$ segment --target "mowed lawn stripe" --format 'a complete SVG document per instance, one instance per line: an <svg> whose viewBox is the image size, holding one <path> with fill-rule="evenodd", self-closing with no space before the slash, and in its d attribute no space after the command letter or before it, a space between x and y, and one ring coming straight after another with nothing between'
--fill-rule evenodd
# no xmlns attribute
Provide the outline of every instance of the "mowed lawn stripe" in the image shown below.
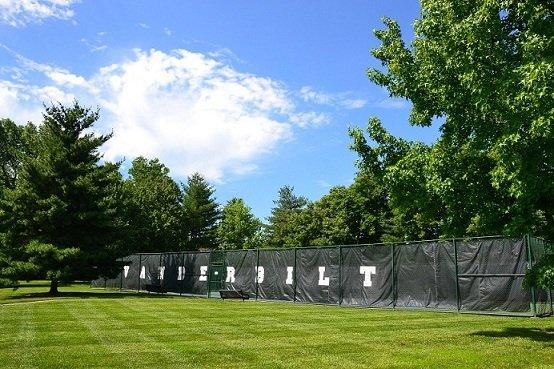
<svg viewBox="0 0 554 369"><path fill-rule="evenodd" d="M29 368L36 368L33 361L34 354L35 322L32 309L28 305L22 312L19 317L19 332L17 338L18 346L22 347L24 348L16 358L20 363L20 367Z"/></svg>
<svg viewBox="0 0 554 369"><path fill-rule="evenodd" d="M554 368L554 327L552 318L540 319L482 316L400 310L366 309L289 303L224 301L204 298L164 297L141 295L93 292L81 286L83 299L58 299L49 303L9 305L0 306L0 368L108 368L328 368L523 368Z"/></svg>
<svg viewBox="0 0 554 369"><path fill-rule="evenodd" d="M213 366L227 365L238 360L245 362L263 360L259 355L259 351L244 350L244 347L234 347L230 349L228 341L233 337L239 337L243 335L233 324L211 324L209 316L212 310L208 307L187 309L189 303L199 299L181 299L177 297L170 301L158 299L149 303L138 303L132 300L118 301L127 311L134 312L133 316L139 315L157 323L151 332L157 339L164 342L175 350L186 355L182 355L183 363L195 364L201 361L211 362ZM190 316L196 317L191 321Z"/></svg>
<svg viewBox="0 0 554 369"><path fill-rule="evenodd" d="M111 354L123 361L127 367L136 368L143 366L155 366L180 362L183 357L182 353L172 349L165 340L161 341L153 332L157 329L158 322L152 319L145 318L142 314L131 313L122 309L118 303L118 299L107 301L102 299L88 301L85 307L89 313L85 315L88 324L97 332L98 336L106 346L111 346ZM136 303L141 304L141 299L134 299Z"/></svg>

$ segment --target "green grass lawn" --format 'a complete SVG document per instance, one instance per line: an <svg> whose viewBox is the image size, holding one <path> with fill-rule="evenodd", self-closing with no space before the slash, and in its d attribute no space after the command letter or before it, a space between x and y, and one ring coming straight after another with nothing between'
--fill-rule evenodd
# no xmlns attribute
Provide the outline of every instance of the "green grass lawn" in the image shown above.
<svg viewBox="0 0 554 369"><path fill-rule="evenodd" d="M62 297L52 298L40 293L48 290L44 284L31 283L17 290L0 289L0 368L198 368L460 368L464 367L495 368L554 368L554 319L546 319L467 315L451 313L397 311L285 303L225 301L199 298L168 297L128 294L91 289L86 284L61 287Z"/></svg>

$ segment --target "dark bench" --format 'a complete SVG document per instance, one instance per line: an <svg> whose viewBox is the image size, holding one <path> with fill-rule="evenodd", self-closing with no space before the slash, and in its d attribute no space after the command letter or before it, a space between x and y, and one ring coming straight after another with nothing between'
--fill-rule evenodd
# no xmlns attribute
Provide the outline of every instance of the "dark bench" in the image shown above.
<svg viewBox="0 0 554 369"><path fill-rule="evenodd" d="M166 293L167 291L167 289L163 286L159 284L146 284L144 287L146 291L151 292L162 293Z"/></svg>
<svg viewBox="0 0 554 369"><path fill-rule="evenodd" d="M221 299L242 299L243 301L249 299L249 295L241 290L235 291L237 290L219 290L220 295Z"/></svg>

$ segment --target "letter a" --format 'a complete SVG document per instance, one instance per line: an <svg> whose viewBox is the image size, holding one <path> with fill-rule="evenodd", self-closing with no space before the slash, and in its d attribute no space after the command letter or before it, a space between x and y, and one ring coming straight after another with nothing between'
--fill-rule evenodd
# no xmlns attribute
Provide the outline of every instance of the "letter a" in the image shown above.
<svg viewBox="0 0 554 369"><path fill-rule="evenodd" d="M318 285L323 286L329 286L329 277L325 277L325 271L326 267L324 266L320 266L319 269L319 278Z"/></svg>
<svg viewBox="0 0 554 369"><path fill-rule="evenodd" d="M142 266L140 274L140 279L144 279L146 278L145 267L146 266Z"/></svg>

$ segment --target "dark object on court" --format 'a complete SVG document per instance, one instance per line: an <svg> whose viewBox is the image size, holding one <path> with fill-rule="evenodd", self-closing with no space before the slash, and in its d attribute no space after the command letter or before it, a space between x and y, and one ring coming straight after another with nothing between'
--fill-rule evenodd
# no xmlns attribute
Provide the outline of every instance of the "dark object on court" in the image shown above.
<svg viewBox="0 0 554 369"><path fill-rule="evenodd" d="M225 300L226 299L238 299L247 300L251 297L249 295L245 293L241 290L235 291L237 290L221 290L219 291L221 299Z"/></svg>
<svg viewBox="0 0 554 369"><path fill-rule="evenodd" d="M146 284L145 286L145 290L148 292L162 293L166 293L167 291L168 290L161 285L157 284Z"/></svg>

